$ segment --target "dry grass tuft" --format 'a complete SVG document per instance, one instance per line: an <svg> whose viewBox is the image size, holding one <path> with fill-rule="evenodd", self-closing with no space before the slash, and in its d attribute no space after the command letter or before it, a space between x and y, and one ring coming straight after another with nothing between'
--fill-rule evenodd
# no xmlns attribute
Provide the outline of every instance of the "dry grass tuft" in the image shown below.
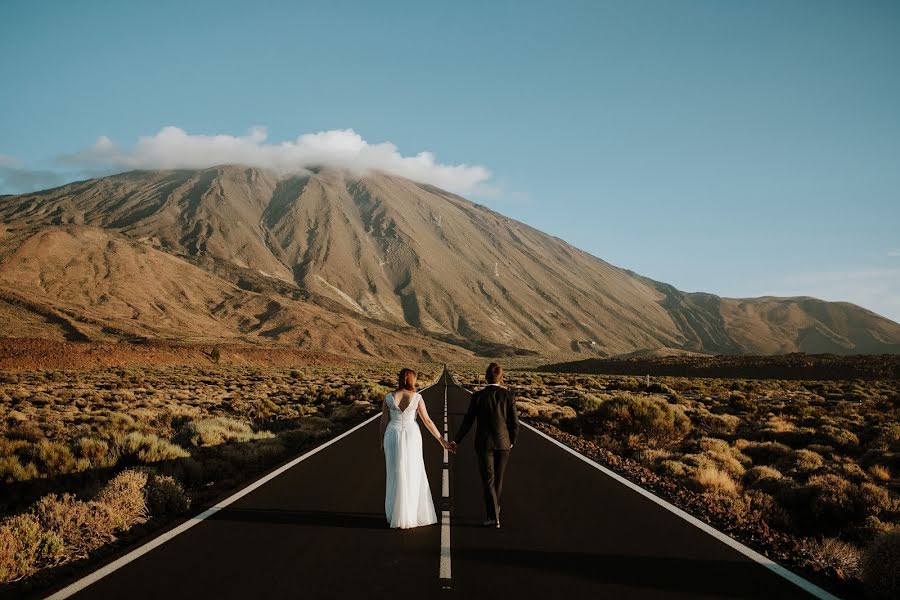
<svg viewBox="0 0 900 600"><path fill-rule="evenodd" d="M831 572L840 580L849 580L858 577L860 566L860 553L857 548L852 545L835 538L827 538L819 542L813 542L806 547L807 552L804 563L816 570Z"/></svg>
<svg viewBox="0 0 900 600"><path fill-rule="evenodd" d="M733 495L737 494L738 486L728 473L715 467L700 467L694 476L694 482L704 491L729 495Z"/></svg>
<svg viewBox="0 0 900 600"><path fill-rule="evenodd" d="M874 479L881 482L886 482L890 481L891 477L890 472L888 468L882 465L872 465L868 470L868 472L872 477Z"/></svg>

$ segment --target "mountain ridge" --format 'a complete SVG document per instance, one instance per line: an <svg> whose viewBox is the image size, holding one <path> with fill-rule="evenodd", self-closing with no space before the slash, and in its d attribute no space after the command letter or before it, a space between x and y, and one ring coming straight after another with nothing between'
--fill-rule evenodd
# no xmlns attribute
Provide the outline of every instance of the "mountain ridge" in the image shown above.
<svg viewBox="0 0 900 600"><path fill-rule="evenodd" d="M341 325L348 335L360 335L367 328L388 339L402 331L424 349L433 342L452 355L528 353L558 356L607 356L655 348L726 354L767 354L805 351L878 353L900 351L900 325L855 305L800 298L730 299L700 292L686 292L618 267L532 227L441 189L384 173L355 174L328 168L292 176L244 166L229 165L197 170L133 171L28 194L0 197L0 290L39 299L46 306L64 306L74 318L108 319L119 329L157 336L214 331L226 338L254 339L264 330L268 341L291 344L319 342L348 353L362 352L327 335L296 336L296 330ZM139 285L121 299L122 305L139 305L142 281L172 313L186 312L193 317L167 321L144 306L140 317L123 320L113 301L79 295L79 285L124 291L131 280ZM199 305L174 283L154 288L152 269L175 273L206 295ZM193 269L142 256L141 246L178 259ZM69 227L66 236L38 243L27 239L55 228ZM279 324L250 331L239 324L263 318ZM73 255L67 263L52 259L54 242ZM16 326L0 312L0 334L16 334ZM366 352L389 356L393 350L370 340ZM272 311L260 310L257 294L279 304ZM111 258L120 261L120 272L102 271ZM235 304L226 310L213 301L218 294ZM57 288L33 284L58 280ZM66 265L85 255L79 267ZM142 317L159 326L144 327ZM85 278L92 268L100 275Z"/></svg>

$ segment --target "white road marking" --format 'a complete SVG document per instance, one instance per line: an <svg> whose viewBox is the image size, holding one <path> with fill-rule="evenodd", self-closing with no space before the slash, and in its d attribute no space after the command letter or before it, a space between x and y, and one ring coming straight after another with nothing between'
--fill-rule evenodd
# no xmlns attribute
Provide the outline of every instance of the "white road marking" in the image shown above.
<svg viewBox="0 0 900 600"><path fill-rule="evenodd" d="M103 578L193 527L303 461L353 433L379 418L381 414L376 414L356 426L314 449L287 463L201 513L189 519L180 525L164 533L108 564L47 597L47 600L60 600L71 596ZM419 390L419 393L438 384L443 376L439 376L435 381ZM445 387L445 403L446 401L446 385Z"/></svg>
<svg viewBox="0 0 900 600"><path fill-rule="evenodd" d="M449 455L445 448L442 475L442 496L441 529L441 541L439 571L439 577L442 583L442 587L446 589L450 587L451 573L450 518L449 501L450 497L449 482ZM448 384L445 380L444 397L444 440L449 442L448 411L448 405L447 396ZM445 375L450 374L446 371Z"/></svg>
<svg viewBox="0 0 900 600"><path fill-rule="evenodd" d="M446 510L442 512L441 539L440 571L439 575L445 586L447 586L451 578L451 561L450 538L450 512Z"/></svg>
<svg viewBox="0 0 900 600"><path fill-rule="evenodd" d="M645 497L737 551L821 600L839 600L839 598L748 547L661 498L644 489L627 479L581 454L550 436L526 423L522 422L525 427L605 474L613 479ZM474 393L461 386L456 385L470 394Z"/></svg>
<svg viewBox="0 0 900 600"><path fill-rule="evenodd" d="M99 569L69 585L48 597L47 600L60 600L71 596L126 565L212 516L221 510L310 457L314 455L381 417L377 414L327 442L278 468L210 508Z"/></svg>

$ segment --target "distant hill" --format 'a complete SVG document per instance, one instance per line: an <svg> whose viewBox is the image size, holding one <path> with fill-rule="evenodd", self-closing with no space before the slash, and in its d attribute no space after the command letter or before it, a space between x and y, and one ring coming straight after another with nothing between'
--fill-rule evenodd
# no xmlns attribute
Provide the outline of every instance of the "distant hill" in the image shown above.
<svg viewBox="0 0 900 600"><path fill-rule="evenodd" d="M763 354L797 352L867 353L900 352L900 325L855 305L804 298L727 299L708 294L686 293L612 265L547 234L440 189L379 172L361 176L330 169L290 177L237 165L199 170L139 171L74 183L56 189L0 199L0 336L101 340L138 338L279 343L338 353L388 357L427 355L439 360L479 355L536 354L551 357L604 356L662 348L704 353Z"/></svg>
<svg viewBox="0 0 900 600"><path fill-rule="evenodd" d="M764 356L712 356L690 355L647 356L607 359L588 359L540 366L535 370L546 372L646 376L662 376L714 378L821 380L888 380L900 378L900 354L842 356L830 354L807 355L800 352L786 355Z"/></svg>

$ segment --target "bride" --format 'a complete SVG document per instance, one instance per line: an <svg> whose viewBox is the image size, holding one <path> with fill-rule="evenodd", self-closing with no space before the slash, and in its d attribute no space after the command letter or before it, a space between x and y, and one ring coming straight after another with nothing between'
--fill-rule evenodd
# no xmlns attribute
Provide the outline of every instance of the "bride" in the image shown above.
<svg viewBox="0 0 900 600"><path fill-rule="evenodd" d="M381 447L385 457L386 475L385 511L390 527L404 529L437 523L437 518L425 469L422 450L422 436L415 417L417 413L426 427L442 447L449 450L451 446L442 436L429 416L424 402L415 387L417 376L414 370L405 368L400 371L398 389L385 395L380 423Z"/></svg>

